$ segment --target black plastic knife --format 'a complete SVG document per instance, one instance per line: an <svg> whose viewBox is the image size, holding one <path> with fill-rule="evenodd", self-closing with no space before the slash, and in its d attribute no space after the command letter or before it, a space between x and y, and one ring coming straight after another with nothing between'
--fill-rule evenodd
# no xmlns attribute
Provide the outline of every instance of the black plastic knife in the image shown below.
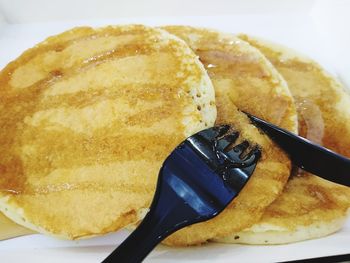
<svg viewBox="0 0 350 263"><path fill-rule="evenodd" d="M306 171L333 182L347 186L350 186L350 159L349 159L326 148L312 142L302 137L296 135L288 131L261 119L246 112L243 112L250 118L253 123L263 131L289 155L294 165L299 167Z"/></svg>

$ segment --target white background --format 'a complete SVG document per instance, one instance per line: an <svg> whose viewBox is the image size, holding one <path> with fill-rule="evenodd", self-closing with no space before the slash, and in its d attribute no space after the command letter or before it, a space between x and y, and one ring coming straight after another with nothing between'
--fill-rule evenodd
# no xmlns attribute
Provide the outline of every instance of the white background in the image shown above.
<svg viewBox="0 0 350 263"><path fill-rule="evenodd" d="M280 30L279 35L284 34L287 41L291 30L299 30L296 26L290 26L300 24L299 29L303 31L305 25L312 26L312 32L316 34L319 39L314 48L321 46L325 52L315 57L323 64L330 64L336 69L340 79L350 84L350 53L347 49L350 45L350 29L348 17L350 16L350 0L344 0L215 0L125 0L60 0L56 1L50 0L0 0L0 27L6 23L10 24L67 21L108 21L137 22L141 19L152 18L152 21L161 21L162 17L173 18L173 21L179 22L183 16L198 16L201 25L215 25L215 21L206 21L206 16L233 16L237 17L258 16L264 16L264 19L279 17L283 20L290 20L287 27L271 27L271 31ZM248 32L256 32L250 29L248 25L259 28L259 24L252 24L246 21L242 21L241 25L232 25L224 24L224 29ZM301 43L305 37L300 33L299 37ZM305 18L310 21L304 23ZM300 45L294 46L300 49ZM305 50L308 55L309 50Z"/></svg>
<svg viewBox="0 0 350 263"><path fill-rule="evenodd" d="M267 38L294 48L314 58L346 84L350 85L350 0L297 0L287 1L279 0L261 1L179 0L170 1L152 0L141 1L131 0L117 1L61 0L57 1L43 0L0 0L0 69L22 52L48 36L77 25L90 25L95 26L122 23L145 23L151 25L174 24L185 24L210 27L233 33L243 32ZM147 260L153 262L270 262L346 253L350 253L350 220L347 225L341 232L326 238L281 246L247 246L215 244L203 247L180 249L158 248ZM80 242L60 241L40 235L30 236L0 242L0 262L99 262L127 235L123 232Z"/></svg>

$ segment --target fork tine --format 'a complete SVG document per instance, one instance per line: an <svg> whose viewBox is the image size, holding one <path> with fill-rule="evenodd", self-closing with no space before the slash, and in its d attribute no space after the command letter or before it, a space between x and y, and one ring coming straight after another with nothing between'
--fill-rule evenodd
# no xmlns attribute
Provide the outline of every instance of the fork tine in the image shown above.
<svg viewBox="0 0 350 263"><path fill-rule="evenodd" d="M217 138L223 136L230 128L230 126L228 125L219 125L221 126L216 126L200 132L196 135L194 136L198 136L202 137L207 140L212 141Z"/></svg>
<svg viewBox="0 0 350 263"><path fill-rule="evenodd" d="M249 142L245 140L241 143L235 146L229 151L227 152L228 154L230 153L234 154L233 153L236 155L240 155L238 156L242 155L242 154L249 146Z"/></svg>
<svg viewBox="0 0 350 263"><path fill-rule="evenodd" d="M246 167L250 166L255 163L257 162L257 161L261 156L261 152L260 147L256 146L244 157L243 162L244 166Z"/></svg>
<svg viewBox="0 0 350 263"><path fill-rule="evenodd" d="M224 151L228 146L236 141L239 136L239 132L233 132L231 133L226 135L217 141L217 149Z"/></svg>
<svg viewBox="0 0 350 263"><path fill-rule="evenodd" d="M220 125L222 126L214 127L213 130L217 133L215 137L217 138L222 136L226 133L227 133L230 128L230 126L228 125Z"/></svg>

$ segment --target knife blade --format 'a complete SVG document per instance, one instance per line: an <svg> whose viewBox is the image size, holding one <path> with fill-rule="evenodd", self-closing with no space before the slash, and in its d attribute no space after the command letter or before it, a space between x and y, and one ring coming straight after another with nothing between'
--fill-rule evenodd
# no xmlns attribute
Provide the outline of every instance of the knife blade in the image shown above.
<svg viewBox="0 0 350 263"><path fill-rule="evenodd" d="M347 158L337 153L290 132L266 121L259 118L246 112L243 112L249 117L253 124L254 124L264 132L286 152L290 157L294 165L295 165L306 171L330 181L347 186L350 186L350 159Z"/></svg>

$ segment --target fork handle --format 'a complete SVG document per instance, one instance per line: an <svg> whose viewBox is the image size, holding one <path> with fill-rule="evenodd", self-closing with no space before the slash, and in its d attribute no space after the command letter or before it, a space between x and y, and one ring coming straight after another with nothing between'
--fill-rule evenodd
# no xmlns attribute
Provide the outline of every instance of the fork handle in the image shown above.
<svg viewBox="0 0 350 263"><path fill-rule="evenodd" d="M169 185L165 179L164 181L160 174L156 193L149 211L139 226L129 235L127 239L114 250L103 262L108 263L116 262L121 263L139 263L154 249L157 244L176 231L190 224L189 222L194 222L199 215L193 211L193 209L188 206L183 199L179 198Z"/></svg>
<svg viewBox="0 0 350 263"><path fill-rule="evenodd" d="M168 235L162 235L163 226L161 222L157 222L157 220L153 214L149 212L138 227L129 235L127 239L114 250L103 262L106 263L118 262L119 263L137 263L142 261L153 249L156 245L164 239Z"/></svg>

